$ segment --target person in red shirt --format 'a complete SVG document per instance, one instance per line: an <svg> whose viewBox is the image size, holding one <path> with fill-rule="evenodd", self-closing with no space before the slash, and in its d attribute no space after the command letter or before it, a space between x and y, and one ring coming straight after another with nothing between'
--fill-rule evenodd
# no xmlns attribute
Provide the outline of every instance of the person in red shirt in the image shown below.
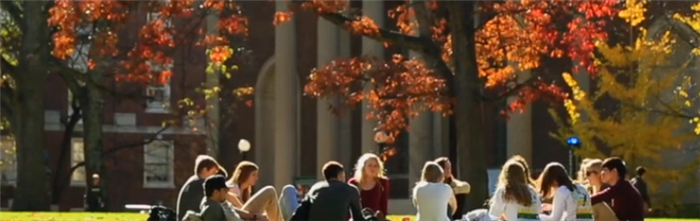
<svg viewBox="0 0 700 221"><path fill-rule="evenodd" d="M610 207L619 220L630 220L637 221L644 220L644 202L639 192L625 178L627 171L626 165L622 159L616 157L612 157L604 160L602 167L601 176L602 181L611 186L598 193L591 196L591 204L596 208L597 204L601 204L606 202L610 202Z"/></svg>
<svg viewBox="0 0 700 221"><path fill-rule="evenodd" d="M368 208L374 211L380 212L379 219L384 219L387 213L388 207L389 181L385 174L383 163L377 155L370 153L366 153L359 158L355 167L354 175L348 182L348 183L356 186L360 190L361 204L364 208Z"/></svg>

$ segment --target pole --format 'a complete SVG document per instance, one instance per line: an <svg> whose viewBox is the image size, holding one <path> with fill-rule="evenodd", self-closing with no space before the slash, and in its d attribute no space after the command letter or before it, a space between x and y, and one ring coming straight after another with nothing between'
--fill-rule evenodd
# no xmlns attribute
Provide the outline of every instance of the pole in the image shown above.
<svg viewBox="0 0 700 221"><path fill-rule="evenodd" d="M575 170L574 165L574 160L575 162L574 155L574 146L570 145L569 148L569 175L573 177L574 175Z"/></svg>

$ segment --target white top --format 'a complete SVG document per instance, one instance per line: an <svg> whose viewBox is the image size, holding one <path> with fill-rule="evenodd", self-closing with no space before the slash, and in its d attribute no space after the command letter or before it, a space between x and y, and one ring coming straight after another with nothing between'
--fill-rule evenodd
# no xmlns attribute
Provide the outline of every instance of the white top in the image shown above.
<svg viewBox="0 0 700 221"><path fill-rule="evenodd" d="M489 215L496 217L501 217L501 215L505 215L507 221L533 221L540 220L536 217L541 213L541 201L539 196L535 189L529 186L528 187L530 191L532 204L528 207L519 204L515 201L508 200L506 201L504 197L505 187L499 186L495 191L490 201Z"/></svg>
<svg viewBox="0 0 700 221"><path fill-rule="evenodd" d="M552 208L550 215L544 214L540 214L539 218L543 221L571 221L576 220L576 210L577 206L575 200L572 196L572 192L565 186L559 186L555 191L553 195Z"/></svg>
<svg viewBox="0 0 700 221"><path fill-rule="evenodd" d="M544 221L568 221L572 220L585 221L592 221L592 212L590 200L590 197L585 187L575 184L575 188L573 192L563 185L557 188L553 195L552 212L548 215L544 214L540 214L540 219Z"/></svg>
<svg viewBox="0 0 700 221"><path fill-rule="evenodd" d="M236 197L237 198L242 201L241 195L241 191L240 186L234 183L228 182L227 185L229 188L229 193Z"/></svg>
<svg viewBox="0 0 700 221"><path fill-rule="evenodd" d="M443 183L439 183L419 182L413 190L413 194L414 202L417 208L416 221L448 221L452 220L448 216L448 205L450 198L454 195L450 186Z"/></svg>

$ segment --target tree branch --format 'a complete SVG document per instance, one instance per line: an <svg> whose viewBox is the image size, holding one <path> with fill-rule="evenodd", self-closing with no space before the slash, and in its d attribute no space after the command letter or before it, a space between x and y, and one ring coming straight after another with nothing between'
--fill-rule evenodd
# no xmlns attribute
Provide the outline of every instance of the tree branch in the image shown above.
<svg viewBox="0 0 700 221"><path fill-rule="evenodd" d="M138 147L149 144L157 140L158 135L162 134L164 131L170 128L170 126L165 126L167 127L162 127L160 130L155 133L148 139L144 141L133 143L115 147L110 149L103 152L102 155L104 157L122 150L131 148ZM70 168L69 173L70 174L71 174L77 169L84 166L85 162L84 161L78 163Z"/></svg>

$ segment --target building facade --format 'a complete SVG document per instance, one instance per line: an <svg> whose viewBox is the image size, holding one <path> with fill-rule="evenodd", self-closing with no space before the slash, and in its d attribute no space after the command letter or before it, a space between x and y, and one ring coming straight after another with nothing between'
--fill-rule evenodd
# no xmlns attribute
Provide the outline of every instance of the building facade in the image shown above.
<svg viewBox="0 0 700 221"><path fill-rule="evenodd" d="M293 21L273 26L275 11L287 11L286 1L267 2L241 1L239 5L249 21L249 33L245 43L246 56L237 56L233 62L240 67L231 78L210 79L205 73L207 59L203 51L182 51L176 54L173 67L174 76L168 85L143 91L158 98L152 101L104 99L104 149L122 148L106 158L108 174L101 175L108 181L110 210L123 210L123 204L148 204L160 201L170 206L174 205L179 188L193 172L193 161L197 154L210 154L217 157L230 174L236 164L242 160L254 160L260 167L261 184L279 187L302 180L315 180L320 174L321 167L326 161L336 160L344 164L350 174L355 162L363 152L379 152L379 146L373 140L376 123L363 118L367 110L361 107L338 116L331 114L327 107L335 100L316 100L303 95L302 89L311 70L336 58L369 55L388 58L395 53L408 53L408 51L349 34L309 12L295 12ZM514 113L507 122L499 113L499 105L484 108L487 112L488 149L486 157L491 168L499 168L508 156L519 154L528 160L536 172L552 161L566 162L568 149L548 134L557 128L547 110L551 106L543 101L537 101L527 107L523 113ZM408 199L411 186L419 177L420 170L426 160L455 153L449 147L448 119L436 113L424 113L410 121L411 127L397 142L397 154L387 160L386 167L391 183L391 211L399 213L411 212L412 207ZM203 82L217 82L223 86L225 92L241 87L254 87L253 105L249 107L245 100L235 99L231 93L220 93L219 102L214 102L216 116L208 116L193 125L184 125L159 132L163 121L178 115L163 106L175 105L180 98L201 96L192 91ZM58 75L50 75L46 85L46 144L51 165L56 165L60 154L59 145L63 138L64 130L60 120L70 113L70 96ZM387 10L399 6L403 1L352 1L353 7L360 7L380 25L394 29L396 23L387 16ZM82 202L85 187L84 170L78 169L71 175L71 183L59 205L61 211L84 207ZM81 162L83 149L80 126L71 141L71 165ZM571 70L572 62L564 59L547 62L549 71L563 72ZM252 142L250 153L240 153L236 145L241 138ZM578 79L582 87L590 89L592 83L586 74L580 74ZM13 170L9 167L2 172L12 184ZM195 130L213 125L217 132ZM11 195L3 194L3 206ZM149 139L156 140L148 144L140 144ZM143 14L144 21L151 15ZM67 170L70 168L52 168L58 170Z"/></svg>

